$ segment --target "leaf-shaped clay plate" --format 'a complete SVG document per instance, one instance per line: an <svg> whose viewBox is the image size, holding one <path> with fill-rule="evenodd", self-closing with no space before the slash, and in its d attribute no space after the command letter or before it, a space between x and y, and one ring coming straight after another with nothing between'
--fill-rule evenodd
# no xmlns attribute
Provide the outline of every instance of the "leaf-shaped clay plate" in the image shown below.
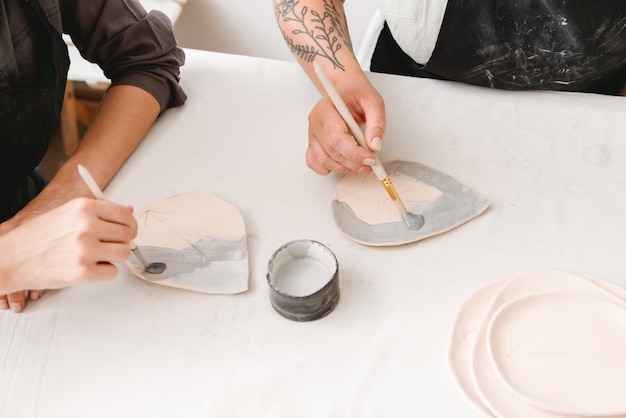
<svg viewBox="0 0 626 418"><path fill-rule="evenodd" d="M136 214L138 225L138 234L135 241L141 252L148 262L164 262L167 266L164 272L160 274L147 273L137 258L132 256L129 263L134 274L142 279L161 285L207 293L232 294L243 292L248 289L249 266L245 226L240 213L235 207L207 191L191 191L170 196L153 204Z"/></svg>
<svg viewBox="0 0 626 418"><path fill-rule="evenodd" d="M396 206L378 180L373 174L349 173L337 185L332 203L333 217L341 232L358 243L374 246L389 246L405 244L443 233L464 223L482 213L489 205L489 201L446 174L418 163L398 160L390 160L382 163L400 197L409 212L424 215L425 224L415 231L406 227Z"/></svg>

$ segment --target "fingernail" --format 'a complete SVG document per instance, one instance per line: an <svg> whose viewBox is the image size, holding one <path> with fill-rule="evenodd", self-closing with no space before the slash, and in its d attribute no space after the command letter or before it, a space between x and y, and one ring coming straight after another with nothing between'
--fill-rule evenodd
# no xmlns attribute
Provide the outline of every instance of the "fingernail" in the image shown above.
<svg viewBox="0 0 626 418"><path fill-rule="evenodd" d="M29 298L31 301L35 301L39 299L41 295L38 291L29 291Z"/></svg>
<svg viewBox="0 0 626 418"><path fill-rule="evenodd" d="M17 313L21 312L22 308L22 305L18 302L12 302L10 305L13 312Z"/></svg>
<svg viewBox="0 0 626 418"><path fill-rule="evenodd" d="M8 309L9 307L8 302L5 300L0 300L0 309Z"/></svg>
<svg viewBox="0 0 626 418"><path fill-rule="evenodd" d="M381 138L377 137L374 137L372 140L372 146L376 151L380 151L382 143L382 142Z"/></svg>
<svg viewBox="0 0 626 418"><path fill-rule="evenodd" d="M375 160L371 158L365 158L363 161L363 165L372 166L375 164Z"/></svg>

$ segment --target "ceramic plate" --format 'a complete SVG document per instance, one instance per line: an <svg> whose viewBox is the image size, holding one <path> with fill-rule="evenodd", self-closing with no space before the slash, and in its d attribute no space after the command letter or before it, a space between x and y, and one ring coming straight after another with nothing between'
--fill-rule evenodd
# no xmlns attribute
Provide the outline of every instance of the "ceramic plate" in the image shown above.
<svg viewBox="0 0 626 418"><path fill-rule="evenodd" d="M483 403L474 387L470 373L470 363L471 354L479 328L491 304L499 291L510 279L505 279L491 284L478 290L467 298L457 313L448 345L448 359L451 370L461 390L471 402L481 412L491 415L489 410Z"/></svg>
<svg viewBox="0 0 626 418"><path fill-rule="evenodd" d="M170 196L153 204L136 214L138 225L138 234L135 241L148 262L166 262L167 268L162 274L151 274L144 271L143 267L136 257L132 256L129 263L134 274L142 279L161 285L208 293L231 294L247 291L249 271L245 226L239 211L233 206L209 192L203 191L191 191Z"/></svg>
<svg viewBox="0 0 626 418"><path fill-rule="evenodd" d="M505 385L526 401L540 408L558 413L591 416L601 416L626 414L626 309L623 304L618 304L604 298L582 295L542 294L516 299L500 308L494 315L488 326L486 344L497 373Z"/></svg>
<svg viewBox="0 0 626 418"><path fill-rule="evenodd" d="M616 303L623 303L626 298L626 290L605 281L593 279L562 271L538 271L522 275L510 281L501 288L485 316L477 334L470 361L470 373L474 387L481 400L495 416L505 418L523 418L527 417L546 418L558 418L571 416L542 409L525 401L505 385L495 367L487 347L487 332L489 323L496 312L503 306L512 301L525 297L540 294L552 294L561 292L565 295L570 295L603 297Z"/></svg>
<svg viewBox="0 0 626 418"><path fill-rule="evenodd" d="M443 173L418 163L398 160L390 160L382 163L401 199L409 212L424 215L425 224L419 230L410 230L404 224L398 210L384 188L373 174L349 173L337 185L332 203L332 211L335 222L343 234L361 244L376 246L389 246L405 244L443 233L460 225L481 214L489 205L488 201L461 183Z"/></svg>
<svg viewBox="0 0 626 418"><path fill-rule="evenodd" d="M626 289L609 282L591 277L584 277L562 271L538 271L498 281L478 290L466 300L457 314L449 342L448 353L451 370L462 391L479 410L491 416L505 417L509 418L518 417L559 418L565 415L545 411L525 402L506 388L494 368L486 347L486 331L488 322L495 312L503 305L518 298L544 292L561 292L573 294L594 294L618 303L626 302Z"/></svg>

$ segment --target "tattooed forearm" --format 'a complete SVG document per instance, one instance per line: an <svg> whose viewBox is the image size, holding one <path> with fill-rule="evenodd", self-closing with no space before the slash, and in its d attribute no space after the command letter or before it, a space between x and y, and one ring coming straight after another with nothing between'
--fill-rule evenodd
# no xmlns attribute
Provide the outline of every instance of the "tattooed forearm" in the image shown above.
<svg viewBox="0 0 626 418"><path fill-rule="evenodd" d="M344 66L337 57L337 53L345 46L352 53L352 47L345 18L331 0L323 0L324 13L315 10L311 10L306 6L299 7L300 0L275 0L274 4L276 17L279 22L286 23L292 27L289 33L282 29L283 37L294 55L306 62L311 62L319 57L329 60L335 68L345 70Z"/></svg>
<svg viewBox="0 0 626 418"><path fill-rule="evenodd" d="M348 29L346 19L343 13L337 10L336 3L324 0L324 4L325 12L327 13L331 23L331 26L336 29L337 33L352 53L353 50Z"/></svg>

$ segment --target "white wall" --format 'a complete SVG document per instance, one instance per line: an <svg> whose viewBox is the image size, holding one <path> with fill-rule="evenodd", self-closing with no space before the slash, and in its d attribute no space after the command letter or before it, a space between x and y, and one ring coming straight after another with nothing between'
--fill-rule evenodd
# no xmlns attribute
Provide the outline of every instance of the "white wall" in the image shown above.
<svg viewBox="0 0 626 418"><path fill-rule="evenodd" d="M188 0L180 17L175 26L176 35L181 46L191 48L285 60L295 60L284 42L273 13L273 0ZM346 0L344 5L355 52L359 50L364 32L375 9L375 0Z"/></svg>

